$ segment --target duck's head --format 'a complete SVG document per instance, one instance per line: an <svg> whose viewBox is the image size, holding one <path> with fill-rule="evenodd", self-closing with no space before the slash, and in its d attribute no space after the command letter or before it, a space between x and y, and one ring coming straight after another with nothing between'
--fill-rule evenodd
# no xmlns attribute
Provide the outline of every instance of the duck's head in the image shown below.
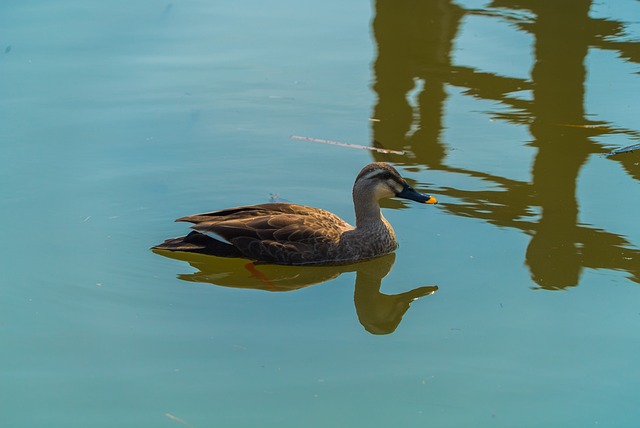
<svg viewBox="0 0 640 428"><path fill-rule="evenodd" d="M434 197L420 193L413 189L399 173L397 170L387 163L377 162L365 166L358 175L354 184L354 195L358 193L369 192L378 200L385 198L398 197L415 201L420 203L431 204L436 204L438 200Z"/></svg>

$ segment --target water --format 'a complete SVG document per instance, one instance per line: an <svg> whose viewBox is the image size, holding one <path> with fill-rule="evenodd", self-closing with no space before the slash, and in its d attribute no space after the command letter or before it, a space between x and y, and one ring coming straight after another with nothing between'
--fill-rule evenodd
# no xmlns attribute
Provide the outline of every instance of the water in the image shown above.
<svg viewBox="0 0 640 428"><path fill-rule="evenodd" d="M4 2L0 9L0 172L3 268L0 289L0 423L10 427L339 426L539 427L636 426L640 313L639 151L605 157L609 151L638 143L638 4L632 1L575 1L555 5L473 1L348 3L245 2ZM151 252L148 247L187 230L172 220L187 214L278 199L326 208L352 222L350 190L356 172L372 159L392 162L418 189L432 193L442 202L436 207L385 201L385 215L394 226L401 246L395 255L362 265L337 268L300 269L262 266L254 273L241 261L213 261L199 256L177 261ZM405 151L406 155L391 155L290 139L291 134Z"/></svg>

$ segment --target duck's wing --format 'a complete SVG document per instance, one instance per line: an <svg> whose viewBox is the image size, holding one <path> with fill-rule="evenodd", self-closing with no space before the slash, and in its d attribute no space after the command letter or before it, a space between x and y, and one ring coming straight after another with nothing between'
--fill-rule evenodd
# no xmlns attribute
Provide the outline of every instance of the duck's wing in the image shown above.
<svg viewBox="0 0 640 428"><path fill-rule="evenodd" d="M295 264L320 263L330 261L336 258L334 251L342 233L352 227L335 215L327 211L299 205L278 203L241 207L185 217L177 220L195 223L192 228L201 233L220 238L236 247L245 257L260 261L276 263Z"/></svg>

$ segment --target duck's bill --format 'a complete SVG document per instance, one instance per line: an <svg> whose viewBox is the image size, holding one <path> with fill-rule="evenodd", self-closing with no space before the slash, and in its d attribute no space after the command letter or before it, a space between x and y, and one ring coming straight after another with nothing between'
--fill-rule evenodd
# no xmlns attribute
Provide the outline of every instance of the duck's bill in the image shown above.
<svg viewBox="0 0 640 428"><path fill-rule="evenodd" d="M437 204L438 202L436 198L432 196L428 195L426 195L428 199L423 203L428 204Z"/></svg>
<svg viewBox="0 0 640 428"><path fill-rule="evenodd" d="M423 194L418 192L411 187L407 183L402 191L396 194L397 197L403 198L415 201L420 203L431 204L437 204L437 199L432 196Z"/></svg>

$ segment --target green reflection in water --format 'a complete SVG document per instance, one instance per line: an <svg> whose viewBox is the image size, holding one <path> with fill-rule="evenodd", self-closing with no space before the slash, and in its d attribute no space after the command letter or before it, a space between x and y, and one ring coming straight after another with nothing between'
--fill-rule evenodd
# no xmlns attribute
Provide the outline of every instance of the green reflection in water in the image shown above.
<svg viewBox="0 0 640 428"><path fill-rule="evenodd" d="M495 1L489 9L477 10L464 9L452 1L423 2L410 0L391 2L381 0L376 2L373 31L379 52L374 64L375 80L373 87L379 99L374 108L373 135L374 145L389 149L410 151L410 159L396 155L375 154L376 159L419 166L479 179L489 184L492 189L468 190L444 186L438 191L456 202L442 203L450 214L479 218L497 226L515 228L531 236L525 259L533 280L542 288L552 290L578 285L582 268L601 268L627 271L634 282L640 282L640 250L623 236L582 224L578 220L580 205L576 195L576 184L579 173L590 155L608 152L593 137L609 134L623 134L638 140L640 133L603 121L590 121L584 107L586 71L585 59L590 47L613 50L629 61L640 62L639 43L617 40L624 30L623 23L589 17L592 1L548 2ZM530 145L536 149L530 181L524 182L479 171L454 167L446 163L447 146L441 141L448 87L459 87L467 95L499 103L509 111L491 112L494 118L515 125L527 125L532 139ZM452 51L463 17L474 14L499 17L534 38L534 65L529 79L519 79L453 64ZM635 180L639 180L638 153L613 159ZM407 98L417 81L425 82L417 95L417 107L412 107ZM531 100L514 94L530 90Z"/></svg>
<svg viewBox="0 0 640 428"><path fill-rule="evenodd" d="M184 281L207 283L227 287L263 290L273 292L282 292L291 291L331 280L346 272L356 272L354 302L359 321L367 331L373 334L388 334L395 331L412 302L422 297L432 294L438 290L438 286L423 286L395 295L388 295L380 292L382 280L390 271L394 264L395 254L390 254L373 260L347 265L321 266L291 266L268 264L258 264L241 259L225 258L182 252L159 250L152 250L157 254L170 258L187 262L198 271L194 273L177 275Z"/></svg>

